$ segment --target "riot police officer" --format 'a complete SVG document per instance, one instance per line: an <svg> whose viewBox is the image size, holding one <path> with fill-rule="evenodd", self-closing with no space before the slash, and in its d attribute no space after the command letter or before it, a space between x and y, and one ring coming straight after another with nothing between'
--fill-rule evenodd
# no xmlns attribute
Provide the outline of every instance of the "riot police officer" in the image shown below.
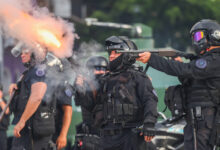
<svg viewBox="0 0 220 150"><path fill-rule="evenodd" d="M7 133L6 133L9 123L9 109L8 107L1 121L0 122L0 140L1 150L7 150ZM0 85L0 113L2 113L2 112L6 106L6 101L3 96L3 88L1 84Z"/></svg>
<svg viewBox="0 0 220 150"><path fill-rule="evenodd" d="M68 130L70 126L72 117L72 96L73 90L71 86L65 81L64 83L59 85L55 91L53 96L56 100L56 106L55 125L56 130L55 134L53 136L53 140L56 144L57 149L59 150L67 146L67 136Z"/></svg>
<svg viewBox="0 0 220 150"><path fill-rule="evenodd" d="M94 123L93 111L94 105L95 107L96 96L99 89L99 80L101 76L106 73L108 65L108 61L104 57L100 56L92 56L87 60L86 65L87 73L87 77L79 75L76 81L76 85L75 104L79 106L81 106L82 114L82 123L77 126L76 128L77 132L76 139L75 149L90 150L98 150L99 148L99 130L98 130L94 127L95 121ZM79 144L82 143L82 145Z"/></svg>
<svg viewBox="0 0 220 150"><path fill-rule="evenodd" d="M37 61L33 52L29 47L23 47L21 57L22 62L27 69L28 70L24 71L18 83L16 84L11 84L9 90L10 95L14 94L13 95L12 103L10 107L14 115L13 124L15 125L14 130L14 138L12 144L12 150L22 150L24 149L29 150L33 149L34 150L40 150L48 148L48 143L51 138L51 136L54 131L54 119L52 107L43 100L47 89L47 84L45 80L46 68L45 64Z"/></svg>
<svg viewBox="0 0 220 150"><path fill-rule="evenodd" d="M101 145L103 150L134 150L141 149L145 143L144 138L146 142L150 142L154 135L154 127L157 120L157 97L150 80L144 73L135 67L133 67L135 60L128 54L116 53L116 50L121 50L128 51L132 49L137 49L136 45L132 41L125 37L119 36L112 36L108 38L107 37L105 45L109 54L109 73L106 74L102 80L102 82L98 96L97 95L98 100L96 105L102 108L103 114L103 120L100 125L101 127ZM144 124L144 129L143 134L145 135L140 135L140 133L134 132L133 133L133 129Z"/></svg>
<svg viewBox="0 0 220 150"><path fill-rule="evenodd" d="M187 124L184 130L184 150L209 150L213 149L214 145L219 145L219 108L220 72L220 25L215 21L207 19L203 19L195 24L191 29L190 33L197 57L188 63L184 63L165 59L159 56L147 52L140 54L139 60L146 63L147 62L152 67L167 74L180 77L183 84L185 97L187 98L183 100L186 108L185 112Z"/></svg>

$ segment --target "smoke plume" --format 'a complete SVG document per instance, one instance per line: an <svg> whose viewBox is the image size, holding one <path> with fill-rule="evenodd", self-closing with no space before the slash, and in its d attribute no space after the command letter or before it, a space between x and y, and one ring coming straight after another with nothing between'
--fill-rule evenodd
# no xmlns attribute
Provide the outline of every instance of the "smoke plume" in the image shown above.
<svg viewBox="0 0 220 150"><path fill-rule="evenodd" d="M70 57L72 54L73 44L75 36L73 24L67 22L61 18L55 16L49 12L47 8L39 8L34 5L33 1L27 0L0 0L0 24L3 29L4 34L11 37L23 42L28 46L34 49L35 53L40 53L40 50L38 49L39 45L43 48L55 54L58 58Z"/></svg>

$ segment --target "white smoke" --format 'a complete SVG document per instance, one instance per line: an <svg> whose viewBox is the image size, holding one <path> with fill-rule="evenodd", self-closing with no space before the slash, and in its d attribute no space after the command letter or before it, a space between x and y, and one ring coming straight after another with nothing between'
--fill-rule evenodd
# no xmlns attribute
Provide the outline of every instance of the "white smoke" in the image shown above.
<svg viewBox="0 0 220 150"><path fill-rule="evenodd" d="M87 81L92 81L94 85L92 85L96 88L94 89L98 89L99 88L99 84L96 82L98 82L94 74L86 67L86 63L90 57L97 56L102 56L104 54L103 51L104 47L99 43L93 40L92 40L88 42L83 42L80 44L76 58L77 58L76 61L77 61L79 65L77 69L78 70L74 69L77 74L78 75L82 75L85 79L86 77ZM91 90L90 88L86 88L86 90ZM85 89L80 89L82 90L81 92Z"/></svg>
<svg viewBox="0 0 220 150"><path fill-rule="evenodd" d="M36 45L39 45L43 48L53 53L58 57L62 58L71 56L75 37L73 24L66 21L61 18L55 16L49 12L47 8L41 8L33 6L33 3L29 0L0 0L0 24L4 31L5 35L12 37L18 40L24 42L28 46L35 49L35 53L40 53ZM49 37L51 32L55 37ZM50 38L49 41L43 38ZM50 42L52 38L53 42Z"/></svg>

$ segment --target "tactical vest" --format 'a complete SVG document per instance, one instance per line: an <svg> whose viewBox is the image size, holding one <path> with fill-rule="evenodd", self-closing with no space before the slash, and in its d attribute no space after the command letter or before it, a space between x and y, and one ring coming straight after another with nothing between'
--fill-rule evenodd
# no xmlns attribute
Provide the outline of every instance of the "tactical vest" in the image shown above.
<svg viewBox="0 0 220 150"><path fill-rule="evenodd" d="M132 70L128 70L121 73L106 76L106 81L103 88L103 93L101 97L103 101L104 111L104 118L105 122L113 123L116 124L120 124L123 126L129 126L129 124L136 123L140 122L143 118L143 113L140 108L141 108L140 100L137 98L136 87L135 77L134 72L136 72Z"/></svg>
<svg viewBox="0 0 220 150"><path fill-rule="evenodd" d="M216 104L220 104L219 103L220 94L218 89L214 87L210 87L208 84L211 79L206 81L204 80L195 80L191 81L191 86L186 88L187 103L186 105L190 107L201 106L205 107L209 107L216 106Z"/></svg>
<svg viewBox="0 0 220 150"><path fill-rule="evenodd" d="M92 124L94 120L93 121L93 116L91 112L89 112L86 108L82 107L81 108L82 112L82 116L83 122L84 122L91 125Z"/></svg>

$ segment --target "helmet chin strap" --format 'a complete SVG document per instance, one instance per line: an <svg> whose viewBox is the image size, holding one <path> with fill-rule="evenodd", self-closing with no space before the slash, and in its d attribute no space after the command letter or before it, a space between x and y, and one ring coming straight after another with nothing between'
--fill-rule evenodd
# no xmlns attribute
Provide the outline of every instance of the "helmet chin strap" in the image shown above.
<svg viewBox="0 0 220 150"><path fill-rule="evenodd" d="M210 51L217 48L220 48L220 46L211 46L205 51Z"/></svg>

